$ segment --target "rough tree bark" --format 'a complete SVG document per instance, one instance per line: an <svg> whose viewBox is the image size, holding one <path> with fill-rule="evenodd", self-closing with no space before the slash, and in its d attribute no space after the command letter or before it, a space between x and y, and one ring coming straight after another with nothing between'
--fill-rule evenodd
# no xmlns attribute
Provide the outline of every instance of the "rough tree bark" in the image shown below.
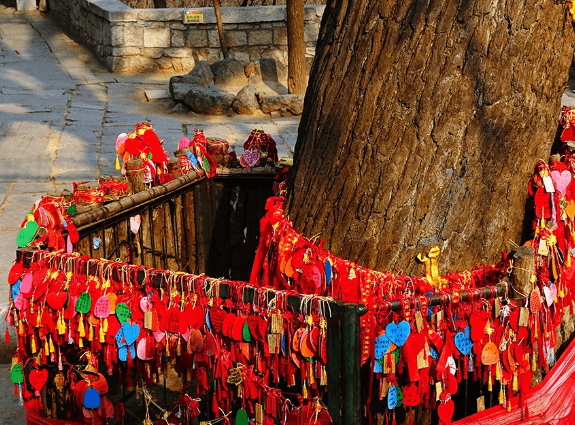
<svg viewBox="0 0 575 425"><path fill-rule="evenodd" d="M288 92L291 94L304 94L307 86L305 54L304 23L304 0L287 0L287 28L288 50Z"/></svg>
<svg viewBox="0 0 575 425"><path fill-rule="evenodd" d="M439 262L443 269L467 269L480 262L493 263L510 247L508 240L520 240L528 182L536 158L547 159L573 54L574 33L564 4L550 0L458 0L451 2L428 0L330 0L325 10L301 120L289 190L288 214L306 236L320 235L333 253L379 270L401 269L409 273L421 273L421 265L413 261L417 254L437 245L442 251Z"/></svg>

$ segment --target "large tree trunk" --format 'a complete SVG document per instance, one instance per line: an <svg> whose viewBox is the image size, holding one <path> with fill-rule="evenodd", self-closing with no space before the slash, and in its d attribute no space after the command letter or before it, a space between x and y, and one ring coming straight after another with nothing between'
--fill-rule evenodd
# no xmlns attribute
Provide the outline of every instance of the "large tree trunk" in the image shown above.
<svg viewBox="0 0 575 425"><path fill-rule="evenodd" d="M296 226L307 236L320 235L333 253L379 270L401 269L410 273L422 271L413 258L434 245L443 250L438 262L445 267L467 269L480 262L489 263L499 260L501 253L510 248L509 240L520 241L528 181L536 159L548 157L573 54L573 30L564 4L548 0L499 0L418 1L412 0L330 0L325 10L296 146L294 166L290 180L288 211Z"/></svg>
<svg viewBox="0 0 575 425"><path fill-rule="evenodd" d="M287 0L287 28L288 50L288 92L291 94L304 94L306 90L307 82L305 55L304 17L304 0Z"/></svg>

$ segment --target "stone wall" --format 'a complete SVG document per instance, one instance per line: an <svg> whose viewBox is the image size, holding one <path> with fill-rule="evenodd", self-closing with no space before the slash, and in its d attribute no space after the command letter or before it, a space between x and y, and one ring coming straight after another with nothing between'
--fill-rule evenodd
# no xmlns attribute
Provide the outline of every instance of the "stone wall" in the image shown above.
<svg viewBox="0 0 575 425"><path fill-rule="evenodd" d="M161 70L183 72L190 71L198 60L206 60L211 63L223 58L220 47L215 16L213 8L195 8L203 13L203 24L183 24L184 9L133 9L118 0L55 0L50 3L52 15L91 49L110 71L122 73L135 73ZM271 57L287 65L286 6L261 6L257 7L227 7L221 9L229 50L237 59L245 62L254 61L261 57ZM325 6L311 5L305 7L305 30L306 52L309 57L313 57L322 14Z"/></svg>
<svg viewBox="0 0 575 425"><path fill-rule="evenodd" d="M247 7L253 6L267 6L286 5L286 0L220 0L220 5L223 7L227 7L244 6L244 2ZM213 7L213 0L164 0L167 8L188 8ZM125 4L133 8L154 8L154 4L153 0L120 0ZM316 5L325 5L327 0L304 0L305 4Z"/></svg>

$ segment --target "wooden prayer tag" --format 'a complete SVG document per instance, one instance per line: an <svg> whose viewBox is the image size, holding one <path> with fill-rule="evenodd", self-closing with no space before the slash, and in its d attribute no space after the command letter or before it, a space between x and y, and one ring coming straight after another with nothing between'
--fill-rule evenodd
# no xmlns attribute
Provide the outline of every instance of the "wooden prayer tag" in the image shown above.
<svg viewBox="0 0 575 425"><path fill-rule="evenodd" d="M283 330L283 319L280 312L279 312L272 314L271 329L272 333L277 334L281 334Z"/></svg>
<svg viewBox="0 0 575 425"><path fill-rule="evenodd" d="M237 385L241 384L242 380L241 368L234 368L229 370L229 374L226 382L233 385Z"/></svg>
<svg viewBox="0 0 575 425"><path fill-rule="evenodd" d="M480 396L477 400L477 412L480 412L485 410L485 403L484 396Z"/></svg>
<svg viewBox="0 0 575 425"><path fill-rule="evenodd" d="M419 332L423 329L424 324L423 322L423 318L420 312L418 311L417 311L414 316L415 318L415 322L418 333Z"/></svg>
<svg viewBox="0 0 575 425"><path fill-rule="evenodd" d="M270 354L277 354L279 353L278 336L277 334L268 334L267 339L268 337L268 345Z"/></svg>
<svg viewBox="0 0 575 425"><path fill-rule="evenodd" d="M439 401L441 393L443 392L443 388L442 383L441 381L437 381L435 384L436 394L436 401Z"/></svg>
<svg viewBox="0 0 575 425"><path fill-rule="evenodd" d="M151 311L146 311L144 314L144 328L147 329L152 329L153 320L152 313Z"/></svg>
<svg viewBox="0 0 575 425"><path fill-rule="evenodd" d="M380 413L378 413L376 417L377 421L377 425L383 425L384 423L384 415L383 415Z"/></svg>
<svg viewBox="0 0 575 425"><path fill-rule="evenodd" d="M501 299L499 298L495 298L494 305L494 307L495 317L499 317L501 312Z"/></svg>
<svg viewBox="0 0 575 425"><path fill-rule="evenodd" d="M518 326L527 327L529 323L529 313L530 315L529 309L525 307L521 307L519 315L518 324Z"/></svg>
<svg viewBox="0 0 575 425"><path fill-rule="evenodd" d="M421 351L420 352L417 356L417 365L418 369L421 369L429 367L429 349L426 341L425 345L425 349Z"/></svg>
<svg viewBox="0 0 575 425"><path fill-rule="evenodd" d="M538 255L544 256L548 256L549 252L546 240L542 239L541 238L540 243L538 249Z"/></svg>
<svg viewBox="0 0 575 425"><path fill-rule="evenodd" d="M383 379L381 384L380 387L380 398L383 398L387 396L389 389L391 385L386 379Z"/></svg>
<svg viewBox="0 0 575 425"><path fill-rule="evenodd" d="M263 422L263 409L261 404L257 403L256 402L255 409L255 420L256 424L261 425Z"/></svg>

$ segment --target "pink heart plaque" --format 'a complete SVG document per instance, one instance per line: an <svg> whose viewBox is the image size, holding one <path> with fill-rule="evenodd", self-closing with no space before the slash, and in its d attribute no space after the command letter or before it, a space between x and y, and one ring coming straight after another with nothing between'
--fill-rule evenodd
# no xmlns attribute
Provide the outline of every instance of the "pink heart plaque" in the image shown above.
<svg viewBox="0 0 575 425"><path fill-rule="evenodd" d="M566 189L571 181L571 173L566 170L560 173L560 172L555 170L551 172L551 176L554 183L561 197L564 197Z"/></svg>
<svg viewBox="0 0 575 425"><path fill-rule="evenodd" d="M550 286L546 286L543 288L544 296L545 294L545 299L547 306L551 306L554 302L555 299L557 295L557 288L555 284L551 284Z"/></svg>
<svg viewBox="0 0 575 425"><path fill-rule="evenodd" d="M259 164L260 158L260 152L259 150L251 149L253 150L248 150L243 152L242 156L245 162L248 166L250 168L251 168Z"/></svg>

